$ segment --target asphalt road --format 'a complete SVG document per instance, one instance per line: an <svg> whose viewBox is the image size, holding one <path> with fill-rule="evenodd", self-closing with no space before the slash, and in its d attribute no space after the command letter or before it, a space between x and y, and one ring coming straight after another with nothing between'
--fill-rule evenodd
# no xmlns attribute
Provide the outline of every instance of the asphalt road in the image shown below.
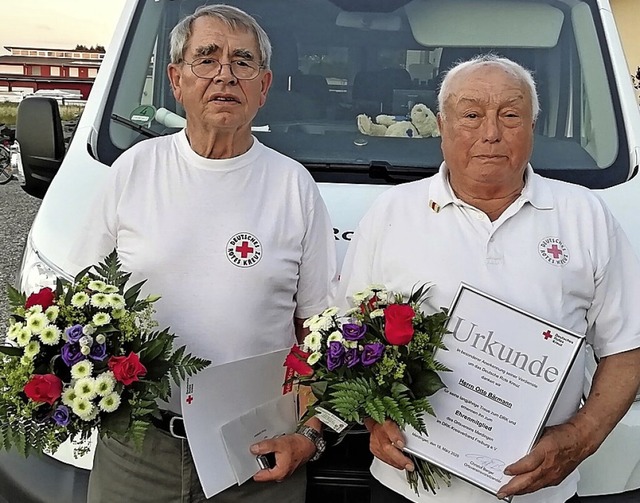
<svg viewBox="0 0 640 503"><path fill-rule="evenodd" d="M6 285L14 282L21 258L28 231L39 207L40 200L26 194L20 187L16 179L0 187L0 205L2 217L0 221L0 288L0 323L4 324L8 317L8 307L4 290ZM619 495L582 498L583 503L640 503L640 490Z"/></svg>

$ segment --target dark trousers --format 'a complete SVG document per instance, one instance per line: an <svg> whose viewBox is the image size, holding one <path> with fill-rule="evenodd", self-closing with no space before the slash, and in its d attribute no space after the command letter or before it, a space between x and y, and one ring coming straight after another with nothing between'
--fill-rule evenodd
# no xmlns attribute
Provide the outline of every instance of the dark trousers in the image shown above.
<svg viewBox="0 0 640 503"><path fill-rule="evenodd" d="M378 481L372 476L370 486L371 490L370 503L411 503L410 500L389 489ZM568 503L580 503L580 499L577 494L565 502Z"/></svg>

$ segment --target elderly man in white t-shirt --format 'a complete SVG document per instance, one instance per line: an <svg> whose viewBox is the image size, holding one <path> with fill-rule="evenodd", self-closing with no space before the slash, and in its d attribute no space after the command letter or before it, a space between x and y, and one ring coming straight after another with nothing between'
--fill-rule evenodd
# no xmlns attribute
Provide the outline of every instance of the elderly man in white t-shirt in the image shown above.
<svg viewBox="0 0 640 503"><path fill-rule="evenodd" d="M439 121L444 162L435 177L394 187L381 196L360 223L346 257L338 297L346 304L349 295L375 283L384 285L391 290L408 294L417 282L435 282L424 308L430 312L450 305L461 280L565 328L584 334L600 360L591 393L583 407L578 410L583 388L585 356L580 354L568 377L541 438L528 455L504 469L513 478L499 490L499 497L515 496L514 503L561 503L577 501L578 464L596 450L631 405L640 382L640 311L640 267L626 237L602 201L586 188L543 178L533 172L529 162L538 104L534 81L528 71L510 60L488 54L460 64L449 71L441 87ZM371 501L389 503L404 501L450 503L490 503L496 497L454 477L450 488L443 487L434 495L423 490L418 497L406 482L404 469L413 470L412 461L403 454L404 437L394 422L379 424L370 419L365 422L371 434L370 447L376 458L371 469L375 480ZM554 240L553 255L542 246L551 236ZM559 252L567 260L556 260Z"/></svg>
<svg viewBox="0 0 640 503"><path fill-rule="evenodd" d="M189 352L212 361L214 366L287 348L303 338L303 320L327 308L335 281L335 245L328 213L313 179L302 165L261 144L251 133L251 122L266 99L273 76L269 68L271 49L267 35L251 16L229 5L208 5L181 21L171 33L171 61L167 70L175 97L186 112L186 128L175 134L141 142L122 154L112 167L101 198L95 206L77 261L79 266L95 262L116 247L124 269L132 273L132 281L147 279L146 290L163 295L156 307L158 324L169 327L178 335L178 345L187 344ZM147 434L143 453L117 439L100 439L89 484L89 502L199 502L205 500L184 431L176 431L182 409L176 389L169 404L163 404L163 416ZM258 471L253 480L226 490L206 501L279 502L304 503L305 494L305 472L296 468L323 451L319 420L313 419L295 433L252 445L253 455L275 453L275 467ZM228 461L225 451L210 453L210 471Z"/></svg>

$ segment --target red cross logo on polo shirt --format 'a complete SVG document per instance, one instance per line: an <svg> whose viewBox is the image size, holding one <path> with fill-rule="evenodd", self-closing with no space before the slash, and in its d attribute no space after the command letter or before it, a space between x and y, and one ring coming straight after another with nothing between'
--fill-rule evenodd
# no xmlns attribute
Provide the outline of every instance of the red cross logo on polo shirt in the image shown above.
<svg viewBox="0 0 640 503"><path fill-rule="evenodd" d="M552 244L554 245L550 248L547 248L547 252L553 255L554 258L557 259L563 254L562 250L560 250L556 244Z"/></svg>
<svg viewBox="0 0 640 503"><path fill-rule="evenodd" d="M193 401L194 399L192 395L188 395L186 399L186 402L190 405Z"/></svg>
<svg viewBox="0 0 640 503"><path fill-rule="evenodd" d="M543 332L543 334L542 334L545 340L547 340L552 337L550 330L546 330L548 331Z"/></svg>
<svg viewBox="0 0 640 503"><path fill-rule="evenodd" d="M242 245L235 248L236 252L240 253L242 258L247 258L248 255L254 252L254 248L250 246L248 241L242 241Z"/></svg>

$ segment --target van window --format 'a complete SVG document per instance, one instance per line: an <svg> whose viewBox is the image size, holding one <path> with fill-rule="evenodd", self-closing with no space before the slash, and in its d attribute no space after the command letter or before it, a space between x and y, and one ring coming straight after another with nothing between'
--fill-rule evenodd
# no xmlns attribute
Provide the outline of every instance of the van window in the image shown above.
<svg viewBox="0 0 640 503"><path fill-rule="evenodd" d="M260 141L302 162L319 181L366 183L391 183L433 175L442 160L439 138L401 138L365 136L357 130L357 115L365 114L374 119L379 114L393 115L398 121L406 119L414 103L424 103L437 113L437 93L444 74L455 62L489 51L514 59L532 71L537 82L541 110L536 126L532 164L535 170L550 177L576 182L592 188L602 188L626 181L630 171L624 126L609 56L595 0L484 0L407 0L238 0L229 2L254 15L270 36L273 48L271 68L275 77L266 103L254 120L254 134ZM146 137L174 132L183 124L184 112L172 96L165 70L169 61L168 35L178 20L202 4L202 0L150 0L140 4L124 48L98 137L98 157L110 165L123 151ZM144 104L158 109L155 119L147 121L136 112Z"/></svg>

